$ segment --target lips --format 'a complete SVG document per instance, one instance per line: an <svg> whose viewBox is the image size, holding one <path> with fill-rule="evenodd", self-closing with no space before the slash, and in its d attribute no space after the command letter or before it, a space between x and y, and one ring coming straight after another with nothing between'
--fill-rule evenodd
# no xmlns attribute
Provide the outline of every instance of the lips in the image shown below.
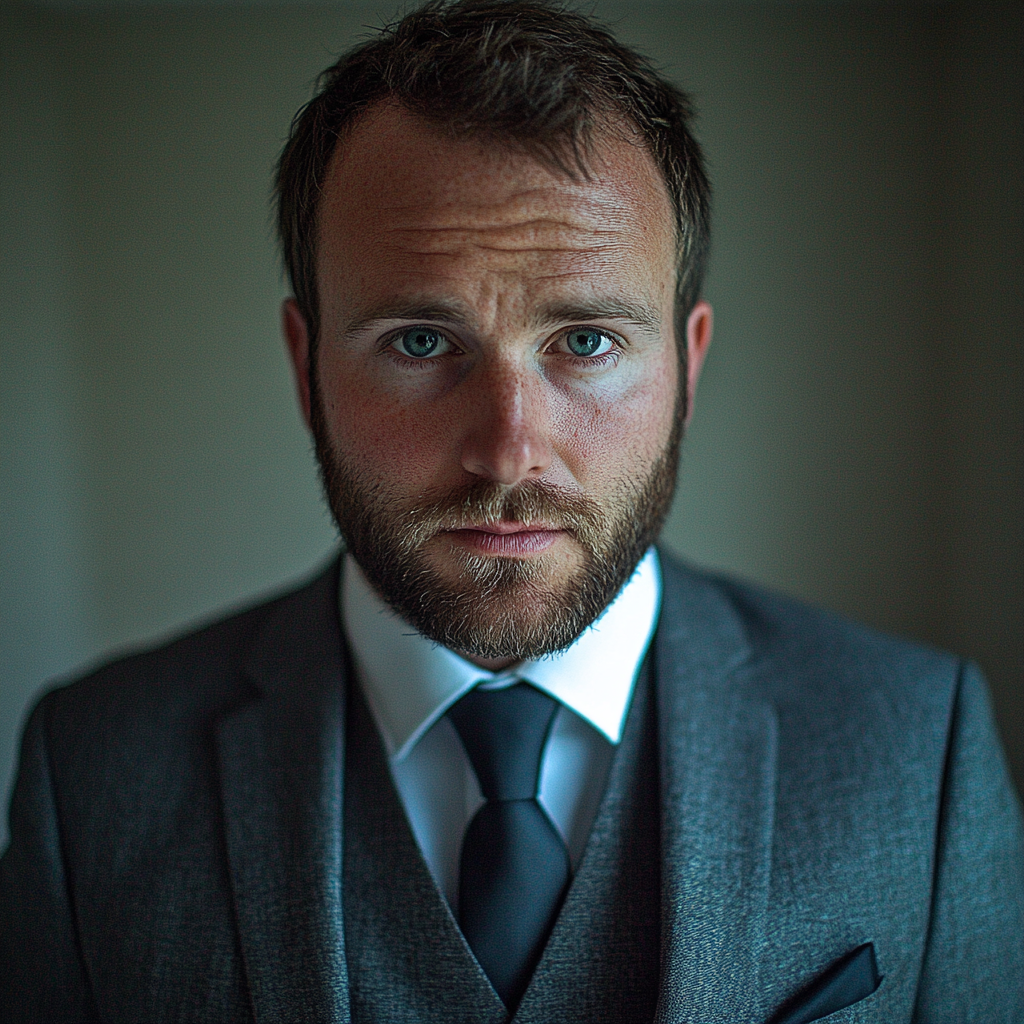
<svg viewBox="0 0 1024 1024"><path fill-rule="evenodd" d="M547 524L506 522L470 526L445 532L446 536L461 546L486 554L523 556L546 551L564 534L565 530Z"/></svg>

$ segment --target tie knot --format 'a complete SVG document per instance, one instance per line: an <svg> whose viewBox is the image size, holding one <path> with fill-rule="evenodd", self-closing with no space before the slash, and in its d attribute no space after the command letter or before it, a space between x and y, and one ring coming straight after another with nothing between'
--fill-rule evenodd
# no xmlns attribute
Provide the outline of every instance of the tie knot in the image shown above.
<svg viewBox="0 0 1024 1024"><path fill-rule="evenodd" d="M505 689L488 691L475 689L456 703L448 712L473 766L484 798L489 801L527 800L536 797L543 749L557 705L555 700L526 683L519 683Z"/></svg>

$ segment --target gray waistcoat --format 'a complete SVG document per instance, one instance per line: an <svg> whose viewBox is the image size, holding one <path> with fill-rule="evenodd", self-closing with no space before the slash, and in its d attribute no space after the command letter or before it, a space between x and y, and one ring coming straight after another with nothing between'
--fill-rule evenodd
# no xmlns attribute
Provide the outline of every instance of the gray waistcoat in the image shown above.
<svg viewBox="0 0 1024 1024"><path fill-rule="evenodd" d="M420 853L391 780L381 742L361 696L354 692L350 704L345 772L343 897L345 940L353 1024L505 1024L509 1016L465 942ZM648 1024L654 1017L659 973L660 887L656 726L648 670L641 675L590 839L546 948L514 1019L517 1024L558 1021L585 1021L589 1024Z"/></svg>

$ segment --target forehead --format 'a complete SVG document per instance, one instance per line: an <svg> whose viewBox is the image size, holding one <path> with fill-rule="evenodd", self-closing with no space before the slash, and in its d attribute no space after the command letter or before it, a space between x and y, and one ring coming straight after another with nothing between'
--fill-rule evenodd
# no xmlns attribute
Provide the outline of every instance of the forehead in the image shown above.
<svg viewBox="0 0 1024 1024"><path fill-rule="evenodd" d="M399 287L411 293L456 288L529 284L532 292L570 287L586 292L620 288L663 291L666 276L674 281L675 248L672 209L662 177L644 146L609 133L594 142L589 177L576 179L524 153L483 138L456 138L394 103L365 114L338 147L326 176L319 217L318 266L322 300L343 279L354 292Z"/></svg>

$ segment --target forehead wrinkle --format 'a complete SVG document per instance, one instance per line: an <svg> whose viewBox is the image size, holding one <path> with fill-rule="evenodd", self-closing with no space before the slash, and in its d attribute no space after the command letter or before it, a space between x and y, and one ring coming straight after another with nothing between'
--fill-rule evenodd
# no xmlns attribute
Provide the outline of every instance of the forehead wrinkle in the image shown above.
<svg viewBox="0 0 1024 1024"><path fill-rule="evenodd" d="M580 250L570 250L568 258L563 261L560 266L537 270L531 274L531 281L535 283L548 282L558 282L568 279L586 286L596 280L606 287L614 283L609 278L608 263L614 264L618 269L624 265L629 254L627 246L614 249Z"/></svg>
<svg viewBox="0 0 1024 1024"><path fill-rule="evenodd" d="M510 252L525 251L548 252L581 251L598 251L603 248L623 248L629 244L622 232L614 229L588 228L584 229L561 222L534 220L521 224L501 226L428 225L392 228L387 231L391 244L410 252L423 253L443 252L460 246Z"/></svg>
<svg viewBox="0 0 1024 1024"><path fill-rule="evenodd" d="M493 226L499 227L513 223L548 222L570 226L583 226L625 220L621 213L622 197L617 189L604 189L612 193L606 196L594 194L593 185L586 189L566 187L561 183L557 186L546 185L512 191L489 201L474 201L462 195L455 201L447 190L442 200L433 195L422 196L415 201L384 202L381 209L400 218L418 219L426 213L438 217L455 215L471 219L485 218Z"/></svg>
<svg viewBox="0 0 1024 1024"><path fill-rule="evenodd" d="M463 259L468 251L479 252L503 253L569 254L571 258L580 258L589 259L609 255L609 250L605 248L581 248L569 246L560 247L548 246L526 246L522 247L504 246L479 242L469 242L460 248L452 250L442 249L402 249L401 256L427 257L454 260Z"/></svg>
<svg viewBox="0 0 1024 1024"><path fill-rule="evenodd" d="M617 192L604 196L583 193L571 197L549 189L535 189L525 194L544 193L544 197L537 202L524 202L517 194L486 203L448 199L440 203L429 198L413 203L383 204L382 212L393 218L390 232L452 232L465 231L474 233L543 232L604 236L635 233L635 226L623 209L622 196Z"/></svg>
<svg viewBox="0 0 1024 1024"><path fill-rule="evenodd" d="M492 221L481 224L470 215L451 219L466 222L448 224L425 220L414 219L414 223L388 229L389 233L445 232L462 231L477 233L562 229L571 232L599 234L615 234L620 233L614 228L603 228L597 224L584 223L580 220L551 217L537 216L526 220ZM468 213L467 208L452 206L461 214ZM417 209L417 214L423 215L423 209Z"/></svg>
<svg viewBox="0 0 1024 1024"><path fill-rule="evenodd" d="M392 268L401 267L410 279L419 279L426 284L425 298L428 303L439 279L470 287L483 285L488 278L503 291L507 285L497 283L507 281L513 286L535 288L543 284L569 282L578 295L580 286L585 295L601 294L607 298L609 285L614 288L617 279L628 292L630 275L617 273L628 266L632 247L624 245L615 248L512 251L472 245L458 250L441 251L424 249L378 252L368 267L379 262ZM531 254L561 256L554 264L549 258L525 271L520 259ZM655 309L656 301L646 295L640 304L647 309ZM480 255L483 262L467 265L467 261L474 253ZM512 254L521 257L507 266L506 259ZM463 319L473 319L467 311ZM462 308L468 311L470 306L464 303ZM566 305L577 305L573 299Z"/></svg>

